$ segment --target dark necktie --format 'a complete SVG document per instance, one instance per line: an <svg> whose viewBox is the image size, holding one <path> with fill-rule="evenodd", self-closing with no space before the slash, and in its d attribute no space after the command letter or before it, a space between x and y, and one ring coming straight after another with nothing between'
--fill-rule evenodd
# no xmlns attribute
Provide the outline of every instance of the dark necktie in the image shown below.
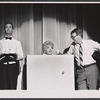
<svg viewBox="0 0 100 100"><path fill-rule="evenodd" d="M79 44L79 54L77 53L76 52L75 57L76 63L78 67L83 68L83 50L81 44Z"/></svg>
<svg viewBox="0 0 100 100"><path fill-rule="evenodd" d="M80 44L79 49L79 54L80 66L82 69L83 65L83 49L80 43L79 46Z"/></svg>
<svg viewBox="0 0 100 100"><path fill-rule="evenodd" d="M5 37L6 41L7 39L11 40L13 38L11 37Z"/></svg>

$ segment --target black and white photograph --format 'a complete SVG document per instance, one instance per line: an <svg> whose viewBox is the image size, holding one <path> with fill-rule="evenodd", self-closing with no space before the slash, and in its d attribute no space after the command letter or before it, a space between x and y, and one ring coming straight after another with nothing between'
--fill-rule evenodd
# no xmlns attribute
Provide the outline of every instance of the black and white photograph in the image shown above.
<svg viewBox="0 0 100 100"><path fill-rule="evenodd" d="M6 93L8 97L23 97L27 98L28 97L32 98L41 97L51 97L71 98L78 97L80 98L85 96L88 97L99 97L100 87L100 2L96 3L92 3L82 2L84 3L67 2L63 3L59 2L58 3L54 2L40 2L42 3L36 2L18 2L16 3L4 2L0 4L0 92L2 95L0 98L5 96Z"/></svg>

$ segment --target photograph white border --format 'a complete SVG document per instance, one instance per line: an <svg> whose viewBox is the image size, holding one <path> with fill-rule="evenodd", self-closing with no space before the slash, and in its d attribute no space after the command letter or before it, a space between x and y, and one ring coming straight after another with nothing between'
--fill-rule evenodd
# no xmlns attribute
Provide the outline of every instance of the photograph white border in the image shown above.
<svg viewBox="0 0 100 100"><path fill-rule="evenodd" d="M67 93L63 91L63 94L62 92L52 91L45 91L47 92L43 91L40 91L36 90L38 91L34 91L30 90L32 91L26 90L0 90L0 99L3 98L16 98L16 99L17 100L17 98L96 98L100 98L100 90L87 90L89 91L85 90L81 90L69 91ZM52 3L59 4L83 4L81 3L88 4L100 4L100 2L47 2L43 1L45 2L39 2L41 1L37 2L33 1L34 2L28 2L24 1L26 2L20 1L22 2L18 1L19 2L15 1L16 2L8 1L10 2L6 1L0 1L0 3L5 3L3 4L9 3L7 4L16 3L21 4L19 3L26 4L43 4L41 3L45 4L49 4L47 3L52 4Z"/></svg>

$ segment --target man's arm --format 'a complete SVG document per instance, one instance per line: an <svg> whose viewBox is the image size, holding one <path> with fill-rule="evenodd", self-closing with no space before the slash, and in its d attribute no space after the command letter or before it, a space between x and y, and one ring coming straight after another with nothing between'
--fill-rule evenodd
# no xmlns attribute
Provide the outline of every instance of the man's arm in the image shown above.
<svg viewBox="0 0 100 100"><path fill-rule="evenodd" d="M23 52L22 47L20 42L18 42L17 47L17 53L16 51L17 56L17 60L19 60L20 68L22 72L23 69L23 60L24 56L23 58Z"/></svg>
<svg viewBox="0 0 100 100"><path fill-rule="evenodd" d="M17 60L23 60L23 52L22 47L20 41L17 45L17 53L16 51L17 55Z"/></svg>
<svg viewBox="0 0 100 100"><path fill-rule="evenodd" d="M92 40L88 40L93 49L96 51L100 50L100 43L97 42Z"/></svg>
<svg viewBox="0 0 100 100"><path fill-rule="evenodd" d="M73 55L74 53L74 46L72 45L71 44L68 50L65 54L69 55Z"/></svg>

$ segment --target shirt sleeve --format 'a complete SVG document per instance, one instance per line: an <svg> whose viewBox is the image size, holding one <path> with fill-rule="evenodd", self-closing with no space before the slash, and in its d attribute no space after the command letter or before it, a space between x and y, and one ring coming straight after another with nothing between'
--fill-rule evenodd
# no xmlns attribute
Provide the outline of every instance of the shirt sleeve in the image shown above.
<svg viewBox="0 0 100 100"><path fill-rule="evenodd" d="M17 49L17 54L21 55L19 56L23 58L23 52L22 47L20 42L18 40Z"/></svg>
<svg viewBox="0 0 100 100"><path fill-rule="evenodd" d="M90 40L90 41L92 45L94 50L96 51L100 50L100 44L99 43L92 40Z"/></svg>
<svg viewBox="0 0 100 100"><path fill-rule="evenodd" d="M74 53L74 46L72 45L70 45L70 47L67 53L69 55L73 55Z"/></svg>
<svg viewBox="0 0 100 100"><path fill-rule="evenodd" d="M0 55L2 53L2 49L1 40L0 43Z"/></svg>

